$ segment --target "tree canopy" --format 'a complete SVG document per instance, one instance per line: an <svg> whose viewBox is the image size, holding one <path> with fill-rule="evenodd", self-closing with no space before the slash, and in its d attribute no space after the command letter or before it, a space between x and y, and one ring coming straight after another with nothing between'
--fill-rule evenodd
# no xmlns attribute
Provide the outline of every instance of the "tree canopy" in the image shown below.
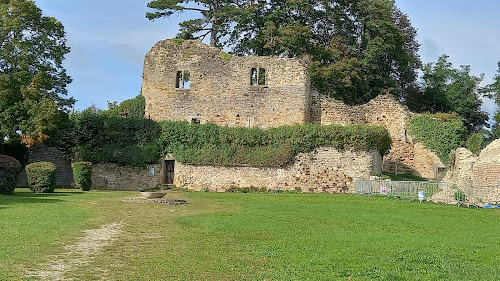
<svg viewBox="0 0 500 281"><path fill-rule="evenodd" d="M0 0L0 139L18 140L20 138L27 144L33 144L43 142L51 136L64 116L60 116L74 104L75 99L65 97L67 94L66 85L72 81L61 64L69 49L66 45L65 31L63 25L53 17L45 17L33 1L25 0Z"/></svg>
<svg viewBox="0 0 500 281"><path fill-rule="evenodd" d="M233 15L238 6L239 1L229 0L154 0L148 3L147 7L153 9L155 12L146 12L146 18L153 20L164 17L169 17L174 14L178 14L186 11L197 12L200 14L200 18L191 19L184 21L180 24L180 30L178 37L184 39L196 39L203 40L206 36L210 35L210 46L220 46L220 39L229 33Z"/></svg>
<svg viewBox="0 0 500 281"><path fill-rule="evenodd" d="M458 69L453 67L452 63L448 62L448 55L442 55L436 63L429 63L424 65L422 69L423 75L420 84L421 91L412 96L408 97L408 105L413 111L434 113L441 112L448 113L455 112L459 115L467 128L469 134L477 133L483 126L487 124L488 117L487 113L481 110L482 102L480 98L481 87L479 85L483 79L482 75L478 77L471 74L471 68L469 65L461 66Z"/></svg>

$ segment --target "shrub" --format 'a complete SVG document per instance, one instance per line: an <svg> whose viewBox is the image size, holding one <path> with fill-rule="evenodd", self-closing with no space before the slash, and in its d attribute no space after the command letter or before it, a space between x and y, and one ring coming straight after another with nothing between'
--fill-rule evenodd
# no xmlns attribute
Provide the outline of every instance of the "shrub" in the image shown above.
<svg viewBox="0 0 500 281"><path fill-rule="evenodd" d="M484 142L484 138L482 134L478 133L477 134L471 135L467 140L466 145L467 149L468 149L476 155L480 155L478 154L480 153Z"/></svg>
<svg viewBox="0 0 500 281"><path fill-rule="evenodd" d="M419 115L412 118L409 123L409 133L415 136L417 140L423 143L426 147L435 152L444 164L448 164L450 152L455 149L461 146L464 142L466 132L466 128L461 120L458 116L451 114L441 114L435 115L427 114L425 115Z"/></svg>
<svg viewBox="0 0 500 281"><path fill-rule="evenodd" d="M21 170L21 166L18 160L12 157L5 155L0 155L0 194L5 195L12 195L16 187L17 182L17 178Z"/></svg>
<svg viewBox="0 0 500 281"><path fill-rule="evenodd" d="M90 162L77 162L72 164L73 171L73 175L76 185L84 191L88 191L91 189L92 183L92 163Z"/></svg>
<svg viewBox="0 0 500 281"><path fill-rule="evenodd" d="M28 184L31 190L35 193L49 193L54 191L56 183L56 174L57 170L56 166L52 163L48 162L36 162L26 166L26 172L28 180Z"/></svg>
<svg viewBox="0 0 500 281"><path fill-rule="evenodd" d="M455 191L453 196L455 200L462 202L464 202L466 199L466 195L460 190L456 190L458 191Z"/></svg>

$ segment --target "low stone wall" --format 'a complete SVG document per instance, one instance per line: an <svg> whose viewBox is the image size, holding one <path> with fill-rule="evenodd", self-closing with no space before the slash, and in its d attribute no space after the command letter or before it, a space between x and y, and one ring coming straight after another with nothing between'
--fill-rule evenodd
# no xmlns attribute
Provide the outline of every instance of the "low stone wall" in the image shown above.
<svg viewBox="0 0 500 281"><path fill-rule="evenodd" d="M305 192L326 192L331 193L354 192L354 178L368 179L371 173L381 173L382 159L378 151L341 151L328 147L322 147L312 152L299 154L296 158L294 164L287 167L220 167L196 165L187 165L176 162L174 182L175 186L196 190L204 189L221 192L231 188L242 188L249 187L264 188L270 190L299 190Z"/></svg>
<svg viewBox="0 0 500 281"><path fill-rule="evenodd" d="M157 164L147 166L147 168L143 168L127 166L120 166L116 164L105 163L105 164L93 164L92 185L92 189L102 189L125 190L138 190L155 187L159 185L162 174L161 171L161 165ZM154 175L150 175L149 172L150 167L154 169Z"/></svg>
<svg viewBox="0 0 500 281"><path fill-rule="evenodd" d="M41 145L29 148L29 156L28 163L43 162L50 162L54 164L57 168L56 185L58 187L71 187L73 183L73 176L72 171L71 162L65 159L61 151L56 148ZM23 169L19 176L17 185L20 187L24 187L28 186L27 177L25 169Z"/></svg>

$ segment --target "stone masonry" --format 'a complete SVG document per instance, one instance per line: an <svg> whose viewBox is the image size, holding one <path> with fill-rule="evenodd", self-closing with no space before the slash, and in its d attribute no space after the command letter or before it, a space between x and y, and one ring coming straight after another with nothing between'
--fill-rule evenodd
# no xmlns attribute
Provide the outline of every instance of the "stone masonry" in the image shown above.
<svg viewBox="0 0 500 281"><path fill-rule="evenodd" d="M259 127L265 128L304 123L308 123L310 98L308 70L306 60L272 57L247 56L243 57L227 55L218 49L194 40L177 41L173 40L165 40L157 43L145 57L142 92L146 100L145 116L157 121L166 120L182 120L190 122L211 123L230 126ZM252 85L252 70L261 77L266 77L256 85ZM186 76L189 72L189 84L182 81L182 75Z"/></svg>
<svg viewBox="0 0 500 281"><path fill-rule="evenodd" d="M40 145L29 148L29 163L42 162L50 162L56 165L57 169L57 173L56 184L57 187L71 187L73 183L73 176L72 171L71 162L65 159L62 153L57 148ZM23 169L19 176L17 185L23 187L28 186L27 178L25 169Z"/></svg>
<svg viewBox="0 0 500 281"><path fill-rule="evenodd" d="M489 144L486 148L484 148L478 156L476 156L466 148L460 148L456 150L454 159L450 166L451 166L443 181L463 186L483 186L500 185L500 160L497 155L500 155L500 139L498 139Z"/></svg>
<svg viewBox="0 0 500 281"><path fill-rule="evenodd" d="M384 171L403 173L410 172L426 178L435 178L435 168L446 168L435 153L424 147L424 145L414 140L411 136L407 134L407 124L414 115L408 108L402 105L390 94L381 95L367 103L362 105L350 106L338 101L325 97L319 97L318 93L313 93L312 104L312 108L319 108L319 110L311 110L311 121L322 125L335 124L347 125L356 124L365 124L382 126L388 129L392 140L391 151L384 157L383 168Z"/></svg>
<svg viewBox="0 0 500 281"><path fill-rule="evenodd" d="M382 161L379 151L339 151L330 147L321 147L310 153L303 153L296 156L294 163L286 167L220 167L196 165L186 165L176 162L176 171L174 181L175 186L196 190L204 189L221 192L233 187L238 188L251 187L264 188L270 190L299 190L305 192L325 192L330 193L353 192L354 186L354 179L368 179L372 173L380 173Z"/></svg>

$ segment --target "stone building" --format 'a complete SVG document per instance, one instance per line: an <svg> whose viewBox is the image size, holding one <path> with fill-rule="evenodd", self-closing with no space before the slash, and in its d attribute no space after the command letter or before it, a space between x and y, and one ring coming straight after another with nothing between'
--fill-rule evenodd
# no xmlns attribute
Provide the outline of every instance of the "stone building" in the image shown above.
<svg viewBox="0 0 500 281"><path fill-rule="evenodd" d="M142 91L146 101L145 116L154 120L182 120L195 123L213 123L219 125L257 127L265 128L304 123L309 122L309 111L311 99L308 69L305 59L291 59L272 57L246 56L244 57L232 56L196 40L165 40L157 43L145 56Z"/></svg>
<svg viewBox="0 0 500 281"><path fill-rule="evenodd" d="M393 142L391 152L384 158L383 167L385 171L404 173L409 172L428 178L434 178L437 170L445 167L434 153L407 135L406 124L414 114L389 95L382 95L364 105L352 106L321 96L311 88L308 70L308 59L250 56L240 57L227 54L214 47L208 46L201 42L189 40L164 40L157 43L148 53L145 58L142 91L146 101L146 117L159 121L166 120L182 120L194 123L213 123L218 125L231 126L259 127L264 128L306 123L347 125L354 124L366 124L384 126L390 133Z"/></svg>

